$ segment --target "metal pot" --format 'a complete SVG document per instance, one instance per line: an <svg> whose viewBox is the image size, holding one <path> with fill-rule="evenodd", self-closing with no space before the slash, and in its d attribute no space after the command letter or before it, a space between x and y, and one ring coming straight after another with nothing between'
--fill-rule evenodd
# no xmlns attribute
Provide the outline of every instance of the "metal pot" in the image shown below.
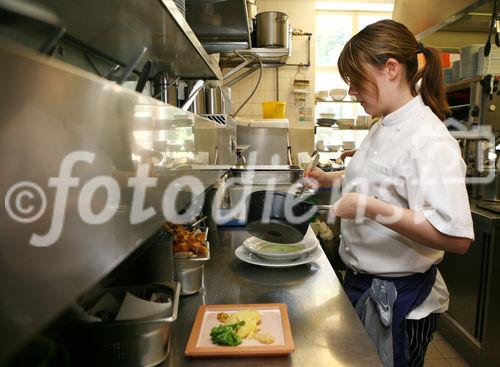
<svg viewBox="0 0 500 367"><path fill-rule="evenodd" d="M227 114L231 113L231 89L228 87L223 87L218 86L214 87L206 88L206 114Z"/></svg>
<svg viewBox="0 0 500 367"><path fill-rule="evenodd" d="M268 12L264 12L257 14L256 18L257 36L257 47L271 47L288 48L290 40L289 21L289 17L285 13L274 11L270 11Z"/></svg>
<svg viewBox="0 0 500 367"><path fill-rule="evenodd" d="M192 105L190 106L188 110L196 114L201 115L206 114L207 112L206 97L206 89L203 85L200 90L197 94ZM188 97L195 86L195 83L191 82L190 81L187 85L186 97L187 95Z"/></svg>
<svg viewBox="0 0 500 367"><path fill-rule="evenodd" d="M211 87L206 89L206 110L208 114L221 114L223 107L223 98L222 94L221 87Z"/></svg>
<svg viewBox="0 0 500 367"><path fill-rule="evenodd" d="M167 72L160 72L155 75L154 79L153 88L153 97L165 102L173 106L178 106L178 79L175 79L169 76Z"/></svg>

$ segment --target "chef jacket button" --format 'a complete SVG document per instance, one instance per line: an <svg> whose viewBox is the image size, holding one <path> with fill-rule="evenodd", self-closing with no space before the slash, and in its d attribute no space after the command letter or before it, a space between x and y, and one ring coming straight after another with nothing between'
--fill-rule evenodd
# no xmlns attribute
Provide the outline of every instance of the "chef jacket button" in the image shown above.
<svg viewBox="0 0 500 367"><path fill-rule="evenodd" d="M376 156L378 153L377 151L373 151L373 153L372 154Z"/></svg>
<svg viewBox="0 0 500 367"><path fill-rule="evenodd" d="M350 247L349 246L345 246L345 250L346 252L350 252Z"/></svg>

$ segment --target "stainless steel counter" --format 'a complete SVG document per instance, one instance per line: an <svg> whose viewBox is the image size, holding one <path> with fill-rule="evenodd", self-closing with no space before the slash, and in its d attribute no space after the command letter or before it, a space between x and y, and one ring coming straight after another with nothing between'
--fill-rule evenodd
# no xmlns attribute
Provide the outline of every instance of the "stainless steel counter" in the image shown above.
<svg viewBox="0 0 500 367"><path fill-rule="evenodd" d="M234 256L234 251L249 234L241 228L226 228L212 233L211 244L211 259L205 269L204 289L198 294L181 298L178 320L174 324L174 332L169 359L162 365L171 367L180 366L232 366L316 366L382 366L373 343L364 329L342 288L329 262L324 254L314 263L286 269L270 269L243 263ZM286 357L267 357L196 359L184 357L184 351L198 307L202 304L224 304L227 303L287 303L296 352Z"/></svg>

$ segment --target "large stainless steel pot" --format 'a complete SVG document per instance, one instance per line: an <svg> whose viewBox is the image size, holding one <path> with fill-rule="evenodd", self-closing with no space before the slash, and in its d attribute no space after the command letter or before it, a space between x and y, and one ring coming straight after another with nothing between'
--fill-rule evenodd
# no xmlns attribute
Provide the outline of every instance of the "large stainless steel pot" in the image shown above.
<svg viewBox="0 0 500 367"><path fill-rule="evenodd" d="M153 88L153 97L161 100L173 106L178 106L178 79L175 79L169 76L167 72L160 72L155 75L154 79Z"/></svg>
<svg viewBox="0 0 500 367"><path fill-rule="evenodd" d="M207 113L206 97L206 89L203 85L200 90L197 94L192 105L190 106L189 111L199 115L202 115ZM186 96L189 96L191 92L195 87L195 83L191 81L187 83L187 87Z"/></svg>
<svg viewBox="0 0 500 367"><path fill-rule="evenodd" d="M257 36L257 47L279 47L288 48L290 39L289 26L289 17L285 13L274 11L270 11L268 12L264 12L257 14L256 18Z"/></svg>
<svg viewBox="0 0 500 367"><path fill-rule="evenodd" d="M231 88L217 86L215 87L206 88L206 114L227 114L231 113Z"/></svg>

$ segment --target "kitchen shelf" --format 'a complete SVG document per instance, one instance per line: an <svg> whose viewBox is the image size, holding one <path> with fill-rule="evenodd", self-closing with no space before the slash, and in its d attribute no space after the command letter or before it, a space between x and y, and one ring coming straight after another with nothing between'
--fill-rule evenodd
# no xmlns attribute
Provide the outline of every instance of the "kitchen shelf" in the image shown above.
<svg viewBox="0 0 500 367"><path fill-rule="evenodd" d="M369 130L369 127L367 126L359 127L341 128L336 125L332 126L327 126L315 125L315 128L321 127L322 128L331 128L335 130Z"/></svg>
<svg viewBox="0 0 500 367"><path fill-rule="evenodd" d="M221 79L222 75L215 58L208 55L193 31L172 0L109 0L105 1L97 0L89 0L82 2L67 0L39 0L38 3L56 12L62 20L67 32L64 37L72 40L102 55L123 65L127 65L133 57L142 47L146 47L147 51L135 68L138 72L149 58L153 62L152 73L166 71L171 74L186 79Z"/></svg>
<svg viewBox="0 0 500 367"><path fill-rule="evenodd" d="M336 101L334 100L320 100L316 99L315 102L316 103L359 103L359 101L349 100Z"/></svg>
<svg viewBox="0 0 500 367"><path fill-rule="evenodd" d="M284 66L287 60L291 53L291 50L288 48L265 48L254 48L247 50L237 50L241 55L245 56L254 55L252 54L258 55L264 67L275 67ZM222 68L230 67L234 67L240 64L243 60L234 52L230 52L228 53L224 53L220 55L220 63L219 63ZM257 66L259 64L254 64Z"/></svg>

